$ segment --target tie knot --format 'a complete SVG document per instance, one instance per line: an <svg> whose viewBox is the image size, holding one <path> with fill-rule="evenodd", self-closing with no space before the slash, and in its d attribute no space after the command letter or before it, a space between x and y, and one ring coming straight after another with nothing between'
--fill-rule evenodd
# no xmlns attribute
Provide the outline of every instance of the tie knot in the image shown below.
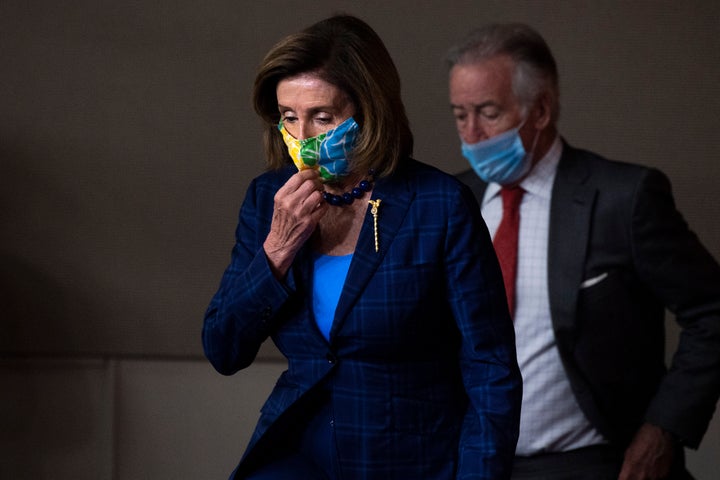
<svg viewBox="0 0 720 480"><path fill-rule="evenodd" d="M521 201L522 197L525 192L520 186L514 186L512 187L502 187L501 191L501 195L503 203L503 210L513 210L517 209Z"/></svg>

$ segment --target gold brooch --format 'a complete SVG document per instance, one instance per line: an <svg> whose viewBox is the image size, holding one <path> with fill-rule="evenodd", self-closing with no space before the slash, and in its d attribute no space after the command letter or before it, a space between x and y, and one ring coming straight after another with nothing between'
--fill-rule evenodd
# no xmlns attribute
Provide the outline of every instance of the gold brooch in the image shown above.
<svg viewBox="0 0 720 480"><path fill-rule="evenodd" d="M378 222L378 210L381 202L381 198L376 200L369 200L369 204L372 205L371 212L373 216L374 231L375 251L378 252L379 250Z"/></svg>

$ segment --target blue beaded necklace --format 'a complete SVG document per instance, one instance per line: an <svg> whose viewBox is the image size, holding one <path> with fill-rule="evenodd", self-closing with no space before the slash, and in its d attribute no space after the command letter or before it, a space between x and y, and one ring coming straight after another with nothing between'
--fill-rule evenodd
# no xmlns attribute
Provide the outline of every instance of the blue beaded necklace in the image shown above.
<svg viewBox="0 0 720 480"><path fill-rule="evenodd" d="M372 188L372 180L374 179L375 171L371 168L368 173L369 178L359 182L359 184L350 191L339 195L334 194L324 191L322 195L324 200L329 204L335 206L343 206L352 204L355 199L362 198L366 192L369 192Z"/></svg>

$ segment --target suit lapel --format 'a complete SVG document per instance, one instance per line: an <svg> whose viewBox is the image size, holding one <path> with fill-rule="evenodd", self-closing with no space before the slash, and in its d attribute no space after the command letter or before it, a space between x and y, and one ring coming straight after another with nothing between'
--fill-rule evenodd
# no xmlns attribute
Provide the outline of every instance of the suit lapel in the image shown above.
<svg viewBox="0 0 720 480"><path fill-rule="evenodd" d="M548 247L548 285L551 315L558 341L567 346L574 341L576 311L579 287L583 279L593 208L596 196L596 190L588 181L591 173L587 164L579 160L574 150L565 143L562 156L558 166L551 202Z"/></svg>
<svg viewBox="0 0 720 480"><path fill-rule="evenodd" d="M589 183L591 172L587 164L581 160L577 151L565 143L554 183L550 211L550 219L548 245L548 286L551 315L558 341L567 347L574 343L575 323L579 286L583 280L592 216L596 195L596 188ZM481 206L487 184L480 179L471 169L458 175L459 179L468 185Z"/></svg>
<svg viewBox="0 0 720 480"><path fill-rule="evenodd" d="M405 182L387 179L381 179L376 184L369 199L381 201L378 211L377 223L378 235L378 251L375 250L375 233L374 222L369 203L347 277L336 310L335 317L331 331L331 339L341 326L367 284L381 263L394 239L405 217L414 197L414 193L409 191Z"/></svg>

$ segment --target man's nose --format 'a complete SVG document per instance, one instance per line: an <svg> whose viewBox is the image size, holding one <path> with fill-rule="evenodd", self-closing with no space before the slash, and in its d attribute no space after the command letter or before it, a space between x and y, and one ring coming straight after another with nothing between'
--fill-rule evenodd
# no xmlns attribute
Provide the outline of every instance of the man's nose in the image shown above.
<svg viewBox="0 0 720 480"><path fill-rule="evenodd" d="M462 133L463 139L466 143L476 143L487 138L487 134L480 120L480 116L472 114L468 115L466 123Z"/></svg>

